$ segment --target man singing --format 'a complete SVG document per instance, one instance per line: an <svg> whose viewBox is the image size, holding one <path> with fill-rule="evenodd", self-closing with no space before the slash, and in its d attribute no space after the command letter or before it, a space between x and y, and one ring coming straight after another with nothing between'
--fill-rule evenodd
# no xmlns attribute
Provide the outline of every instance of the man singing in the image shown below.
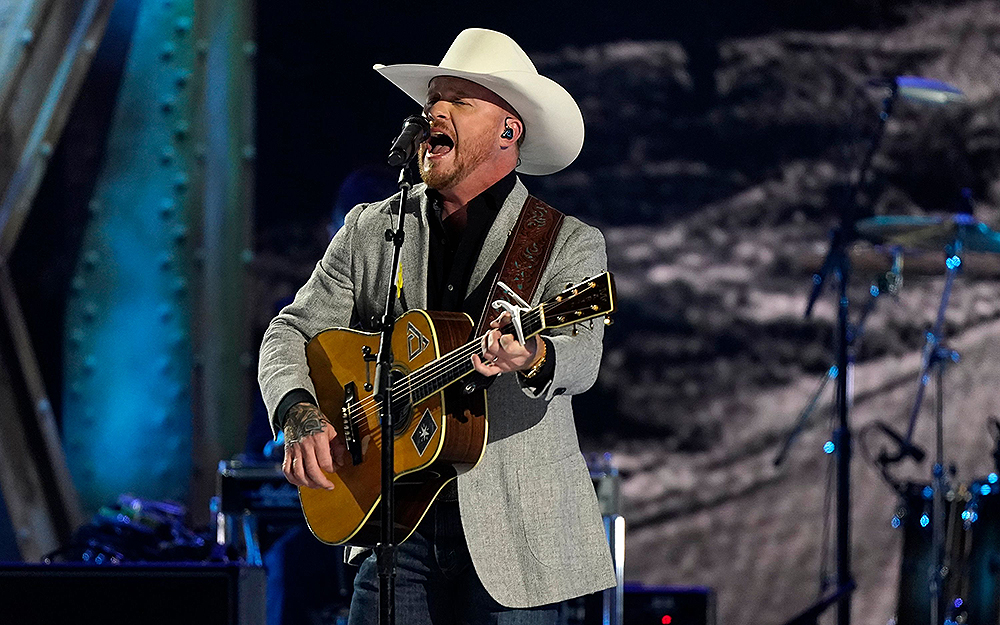
<svg viewBox="0 0 1000 625"><path fill-rule="evenodd" d="M445 487L412 536L398 547L396 620L405 625L480 624L554 624L558 619L557 602L610 587L616 581L594 491L575 433L570 396L586 391L596 379L602 352L603 325L585 323L519 341L515 335L501 334L495 321L473 362L476 372L493 382L488 391L489 435L480 464ZM559 84L540 75L522 49L508 36L480 28L460 32L439 65L378 65L374 68L422 106L432 134L419 148L419 170L424 183L413 187L408 197L402 263L402 289L397 314L411 308L467 312L476 322L485 314L500 255L530 195L515 172L539 176L565 169L581 151L585 126L577 103ZM382 235L391 226L394 198L354 207L296 299L272 321L261 346L259 380L275 432L285 432L284 474L291 483L308 488L333 488L329 477L350 458L341 439L317 405L303 346L312 336L329 327L365 326L382 314L393 250ZM601 232L567 215L557 230L532 306L606 269L606 247ZM352 550L352 559L364 557L357 576L350 617L351 625L375 624L378 620L378 582L374 554Z"/></svg>

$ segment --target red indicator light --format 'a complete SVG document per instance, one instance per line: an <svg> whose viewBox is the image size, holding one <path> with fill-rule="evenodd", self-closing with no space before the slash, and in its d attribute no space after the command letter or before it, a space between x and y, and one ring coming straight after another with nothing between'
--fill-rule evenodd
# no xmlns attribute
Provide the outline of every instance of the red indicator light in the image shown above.
<svg viewBox="0 0 1000 625"><path fill-rule="evenodd" d="M661 620L662 625L670 625L672 621L672 617L669 615L664 615Z"/></svg>

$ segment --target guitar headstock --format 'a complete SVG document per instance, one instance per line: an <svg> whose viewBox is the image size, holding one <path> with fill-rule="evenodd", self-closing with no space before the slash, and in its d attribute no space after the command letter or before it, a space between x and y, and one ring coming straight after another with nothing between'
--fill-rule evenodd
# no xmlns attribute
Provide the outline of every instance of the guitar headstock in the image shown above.
<svg viewBox="0 0 1000 625"><path fill-rule="evenodd" d="M616 295L613 275L609 272L605 272L574 285L570 285L556 297L542 304L541 307L544 312L544 325L548 328L562 327L604 315L610 315L616 309ZM604 322L610 324L610 320L608 316Z"/></svg>

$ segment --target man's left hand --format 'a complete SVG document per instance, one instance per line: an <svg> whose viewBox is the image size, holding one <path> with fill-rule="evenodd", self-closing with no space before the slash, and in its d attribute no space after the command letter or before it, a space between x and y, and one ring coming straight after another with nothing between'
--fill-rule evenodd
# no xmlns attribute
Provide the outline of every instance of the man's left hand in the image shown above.
<svg viewBox="0 0 1000 625"><path fill-rule="evenodd" d="M513 335L500 333L499 328L510 321L509 314L505 313L490 324L491 330L482 339L482 355L474 354L471 358L476 371L487 377L496 375L505 372L530 370L539 357L539 340L536 335L526 339L526 345L521 345Z"/></svg>

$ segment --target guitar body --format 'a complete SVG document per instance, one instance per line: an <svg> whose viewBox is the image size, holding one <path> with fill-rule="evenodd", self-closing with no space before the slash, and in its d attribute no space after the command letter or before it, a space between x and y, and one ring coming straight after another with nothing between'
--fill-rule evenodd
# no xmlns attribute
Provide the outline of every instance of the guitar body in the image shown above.
<svg viewBox="0 0 1000 625"><path fill-rule="evenodd" d="M336 485L332 491L299 487L299 497L308 525L316 537L325 543L373 546L380 541L381 440L379 406L372 398L379 334L332 328L315 336L305 348L319 406L338 433L355 451L335 473L326 475ZM450 481L477 465L482 456L487 439L486 396L482 389L464 396L459 383L411 404L401 419L397 413L394 460L396 542L402 542L411 535L442 488ZM464 313L430 312L410 310L395 321L392 344L394 375L405 376L465 344L472 330L472 320Z"/></svg>

